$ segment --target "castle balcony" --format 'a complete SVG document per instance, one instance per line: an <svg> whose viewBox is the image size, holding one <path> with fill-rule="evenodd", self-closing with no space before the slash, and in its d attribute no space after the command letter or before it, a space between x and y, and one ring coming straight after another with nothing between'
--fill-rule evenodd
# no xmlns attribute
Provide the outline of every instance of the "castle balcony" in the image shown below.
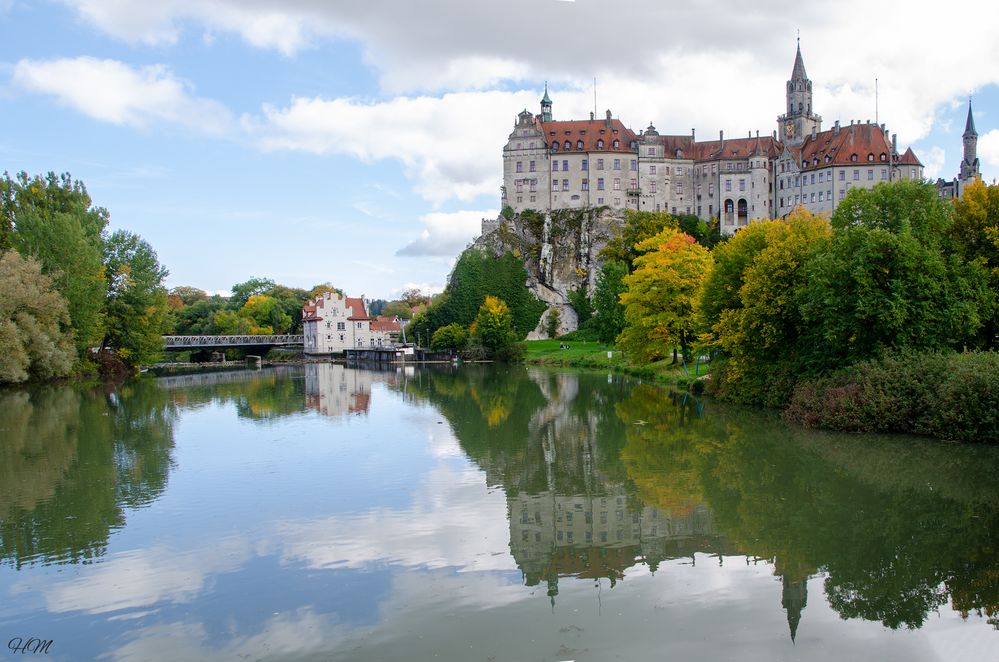
<svg viewBox="0 0 999 662"><path fill-rule="evenodd" d="M636 196L636 197L641 195L641 189L635 188L629 188L627 189L626 190L626 195L631 196Z"/></svg>

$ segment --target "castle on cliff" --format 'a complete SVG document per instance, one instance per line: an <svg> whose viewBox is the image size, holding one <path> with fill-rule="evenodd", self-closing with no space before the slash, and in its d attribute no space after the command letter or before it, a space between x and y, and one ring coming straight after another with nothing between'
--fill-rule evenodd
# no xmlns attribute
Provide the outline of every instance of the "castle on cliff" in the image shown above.
<svg viewBox="0 0 999 662"><path fill-rule="evenodd" d="M731 234L754 219L782 217L799 205L814 213L830 213L852 187L870 188L883 181L923 180L923 165L910 148L899 152L896 137L882 124L854 121L822 130L822 118L813 111L811 80L807 77L799 43L790 79L786 86L786 106L771 135L728 138L721 131L717 140L697 141L694 131L683 135L660 134L652 124L636 133L607 111L605 117L580 120L554 120L553 104L546 87L538 116L523 109L503 150L504 174L502 205L518 212L530 209L541 211L594 207L693 214L707 221L718 221L724 234ZM961 180L977 174L977 159L972 155L974 173L962 165ZM965 161L969 144L966 131ZM974 130L969 107L969 126Z"/></svg>

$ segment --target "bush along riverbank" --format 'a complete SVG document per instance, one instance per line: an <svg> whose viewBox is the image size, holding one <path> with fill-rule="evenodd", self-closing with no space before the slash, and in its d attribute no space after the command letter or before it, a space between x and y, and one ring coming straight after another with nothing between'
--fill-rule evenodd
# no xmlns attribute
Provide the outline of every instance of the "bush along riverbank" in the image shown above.
<svg viewBox="0 0 999 662"><path fill-rule="evenodd" d="M832 376L803 381L794 386L789 404L784 414L787 421L808 427L860 432L898 432L928 435L952 441L999 443L999 354L993 352L935 353L903 353L860 363Z"/></svg>

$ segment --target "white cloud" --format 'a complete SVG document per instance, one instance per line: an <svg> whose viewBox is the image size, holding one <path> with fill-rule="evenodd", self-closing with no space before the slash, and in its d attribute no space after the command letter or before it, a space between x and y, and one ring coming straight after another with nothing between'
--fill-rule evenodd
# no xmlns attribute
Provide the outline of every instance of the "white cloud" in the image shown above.
<svg viewBox="0 0 999 662"><path fill-rule="evenodd" d="M319 98L296 98L285 108L265 107L262 118L243 116L243 126L264 150L295 150L321 154L345 154L368 162L387 159L400 161L419 194L432 203L439 204L449 199L471 200L481 194L499 196L499 157L517 110L535 101L535 93L490 91L446 94L441 97L400 97L382 102L367 102L350 98L327 100Z"/></svg>
<svg viewBox="0 0 999 662"><path fill-rule="evenodd" d="M978 144L978 154L981 161L992 168L999 169L999 129L994 129L980 136Z"/></svg>
<svg viewBox="0 0 999 662"><path fill-rule="evenodd" d="M132 67L116 60L103 60L90 57L79 57L43 61L22 59L14 67L12 80L15 86L27 91L54 96L59 102L100 121L137 127L143 127L160 122L174 123L209 133L218 134L225 132L231 123L231 116L228 110L218 102L193 96L189 84L175 77L165 66Z"/></svg>
<svg viewBox="0 0 999 662"><path fill-rule="evenodd" d="M419 237L397 251L398 256L424 256L451 257L462 251L468 243L480 234L482 218L495 218L500 211L496 209L461 211L447 213L435 212L421 216L420 220L424 226Z"/></svg>
<svg viewBox="0 0 999 662"><path fill-rule="evenodd" d="M945 159L946 155L945 150L937 146L932 146L925 150L914 150L917 154L917 156L924 166L924 177L930 180L934 180L941 175L945 164Z"/></svg>

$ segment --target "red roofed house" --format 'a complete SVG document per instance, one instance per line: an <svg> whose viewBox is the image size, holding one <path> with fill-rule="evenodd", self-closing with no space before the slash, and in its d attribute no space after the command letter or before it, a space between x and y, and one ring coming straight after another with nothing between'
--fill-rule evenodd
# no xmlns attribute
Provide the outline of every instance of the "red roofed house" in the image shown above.
<svg viewBox="0 0 999 662"><path fill-rule="evenodd" d="M304 306L302 313L305 354L322 355L341 353L349 348L392 346L393 342L391 325L387 321L375 320L369 317L363 299L344 296L334 292L326 292L320 297Z"/></svg>
<svg viewBox="0 0 999 662"><path fill-rule="evenodd" d="M749 133L746 138L726 139L721 131L718 140L697 142L693 131L688 135L660 135L653 125L636 135L608 110L604 119L554 121L547 87L537 117L525 109L519 114L504 150L504 181L501 204L516 211L606 207L616 210L632 209L696 215L707 221L718 220L724 233L731 234L754 219L783 217L799 204L816 213L831 212L850 188L903 179L922 179L924 168L910 148L900 155L884 124L858 122L821 131L822 118L812 111L812 83L807 77L799 45L786 91L786 112L777 117L778 129L770 136ZM484 231L495 222L484 220Z"/></svg>

